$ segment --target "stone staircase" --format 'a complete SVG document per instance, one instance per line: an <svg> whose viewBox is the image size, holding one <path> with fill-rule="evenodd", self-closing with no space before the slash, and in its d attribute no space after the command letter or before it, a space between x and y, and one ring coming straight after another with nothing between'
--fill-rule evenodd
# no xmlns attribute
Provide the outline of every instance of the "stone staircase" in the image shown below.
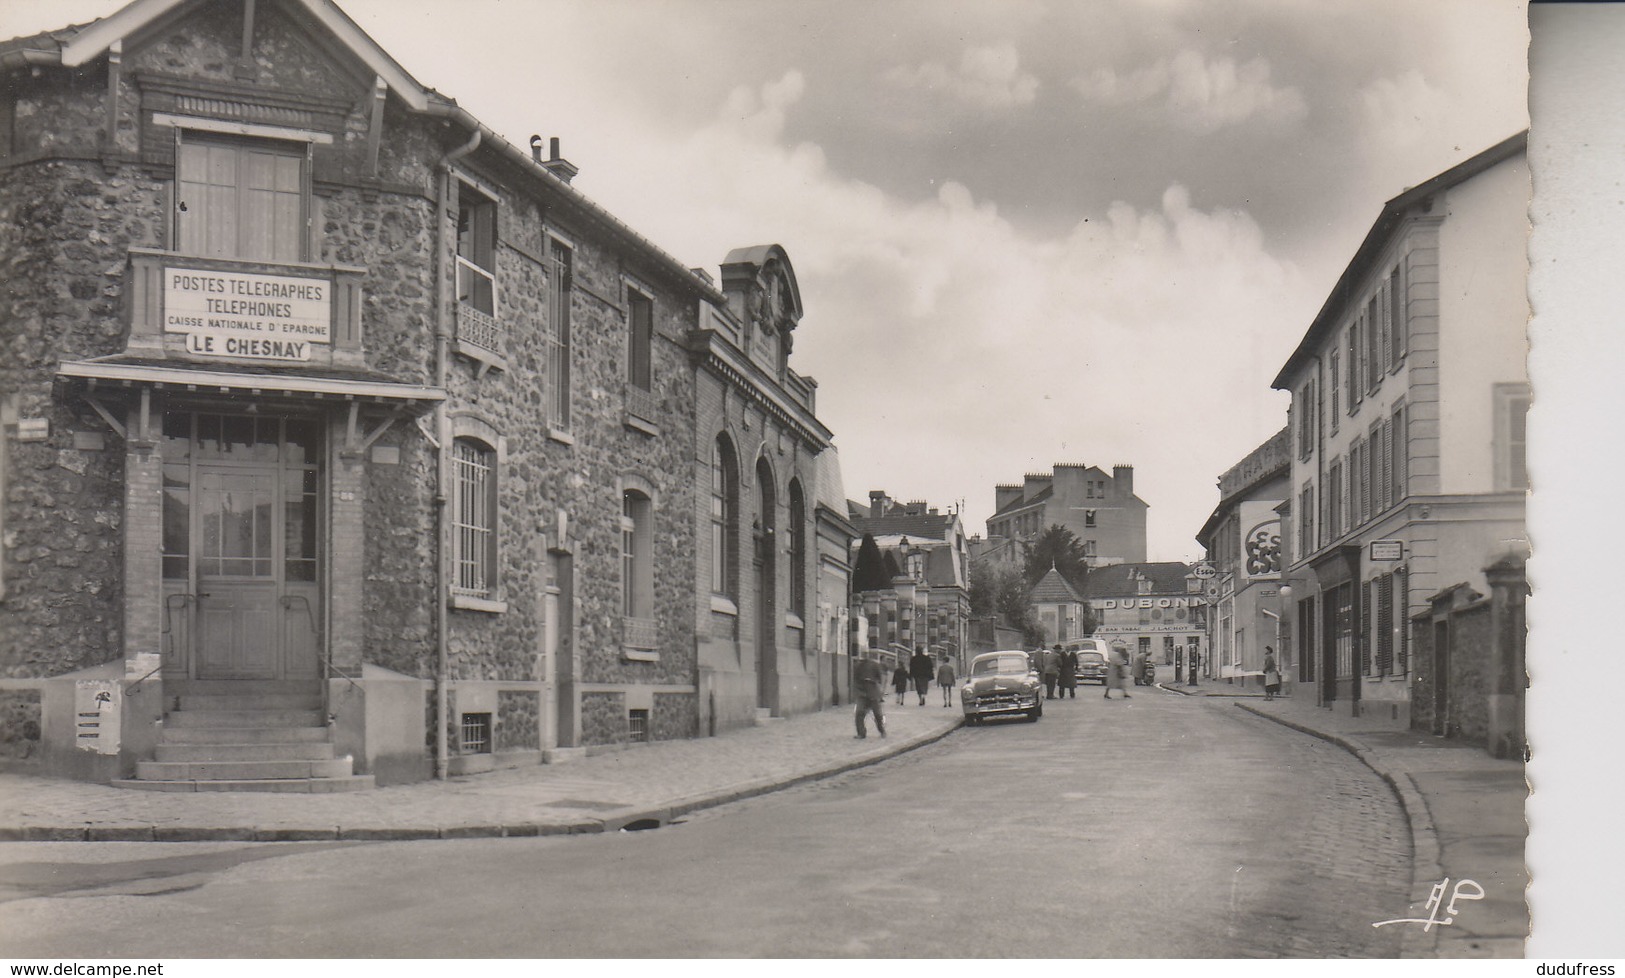
<svg viewBox="0 0 1625 978"><path fill-rule="evenodd" d="M177 708L166 714L154 760L137 762L136 778L112 782L117 787L163 791L239 791L320 793L362 790L373 787L373 776L353 774L351 757L335 758L331 732L322 713L321 687L318 682L193 681L180 685Z"/></svg>

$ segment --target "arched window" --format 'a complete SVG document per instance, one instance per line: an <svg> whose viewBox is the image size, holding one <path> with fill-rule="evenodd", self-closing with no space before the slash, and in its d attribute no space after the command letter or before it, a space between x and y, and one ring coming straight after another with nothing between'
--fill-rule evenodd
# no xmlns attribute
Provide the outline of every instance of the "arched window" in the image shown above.
<svg viewBox="0 0 1625 978"><path fill-rule="evenodd" d="M732 447L726 436L719 436L714 446L712 469L712 493L711 504L712 538L711 543L712 563L711 586L713 592L731 599L737 596L738 480L736 460Z"/></svg>
<svg viewBox="0 0 1625 978"><path fill-rule="evenodd" d="M807 606L807 578L806 571L807 553L806 514L804 495L799 481L792 481L789 488L788 503L790 570L790 590L788 606L790 611L804 618Z"/></svg>

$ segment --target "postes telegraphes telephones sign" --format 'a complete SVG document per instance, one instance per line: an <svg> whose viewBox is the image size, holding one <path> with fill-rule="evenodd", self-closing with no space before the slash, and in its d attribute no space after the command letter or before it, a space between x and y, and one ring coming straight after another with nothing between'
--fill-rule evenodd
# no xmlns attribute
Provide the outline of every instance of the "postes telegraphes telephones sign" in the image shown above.
<svg viewBox="0 0 1625 978"><path fill-rule="evenodd" d="M198 356L288 361L309 361L315 344L330 344L332 310L330 282L323 279L170 267L164 270L164 331L186 335L187 351Z"/></svg>

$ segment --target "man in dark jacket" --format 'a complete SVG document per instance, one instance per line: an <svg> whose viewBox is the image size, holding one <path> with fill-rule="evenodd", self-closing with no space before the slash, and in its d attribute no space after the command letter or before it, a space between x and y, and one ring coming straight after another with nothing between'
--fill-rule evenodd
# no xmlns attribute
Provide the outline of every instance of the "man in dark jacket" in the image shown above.
<svg viewBox="0 0 1625 978"><path fill-rule="evenodd" d="M865 653L853 664L852 675L856 705L855 721L856 727L856 738L862 739L867 737L865 719L868 712L873 711L876 728L882 738L886 736L882 712L884 675L881 666L872 653Z"/></svg>
<svg viewBox="0 0 1625 978"><path fill-rule="evenodd" d="M909 671L919 698L919 705L924 706L926 702L926 694L935 671L933 663L929 655L922 649L917 648L911 657Z"/></svg>

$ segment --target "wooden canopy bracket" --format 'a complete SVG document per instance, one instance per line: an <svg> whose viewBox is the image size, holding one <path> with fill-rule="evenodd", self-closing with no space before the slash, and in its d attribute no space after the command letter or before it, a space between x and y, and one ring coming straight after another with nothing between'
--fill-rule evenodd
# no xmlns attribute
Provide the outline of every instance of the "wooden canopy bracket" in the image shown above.
<svg viewBox="0 0 1625 978"><path fill-rule="evenodd" d="M406 416L407 412L399 408L393 410L368 430L363 431L359 416L360 401L351 399L346 421L345 446L343 452L346 456L360 456L369 451L372 445L400 419Z"/></svg>
<svg viewBox="0 0 1625 978"><path fill-rule="evenodd" d="M104 421L111 428L118 434L120 438L128 440L128 436L126 428L102 402L94 396L88 392L83 395L84 400L91 406Z"/></svg>

